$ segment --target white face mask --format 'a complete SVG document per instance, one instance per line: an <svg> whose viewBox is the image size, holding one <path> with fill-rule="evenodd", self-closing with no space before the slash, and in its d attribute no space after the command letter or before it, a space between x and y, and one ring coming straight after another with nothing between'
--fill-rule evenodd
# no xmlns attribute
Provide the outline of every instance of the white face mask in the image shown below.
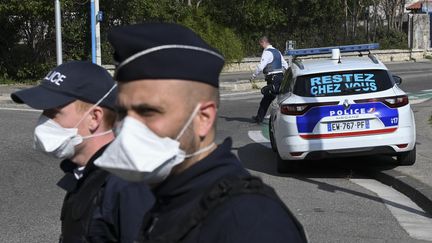
<svg viewBox="0 0 432 243"><path fill-rule="evenodd" d="M88 136L81 136L78 132L78 126L91 111L95 107L99 105L114 89L116 86L115 84L98 102L91 107L73 128L65 128L53 120L45 116L46 115L41 115L39 119L36 127L34 131L34 149L43 152L56 158L62 159L71 158L75 155L75 147L83 142L83 140L99 136L102 136L112 132L112 129L101 133L95 134Z"/></svg>
<svg viewBox="0 0 432 243"><path fill-rule="evenodd" d="M144 181L150 184L156 184L161 182L166 179L174 167L182 162L186 159L208 151L214 147L214 143L192 154L187 155L180 147L179 140L191 123L193 119L198 113L200 106L197 106L180 132L175 140L168 137L160 137L148 128L146 125L132 117L126 117L118 127L119 133L115 140L110 144L101 157L95 161L95 165L102 167L112 173L128 181Z"/></svg>

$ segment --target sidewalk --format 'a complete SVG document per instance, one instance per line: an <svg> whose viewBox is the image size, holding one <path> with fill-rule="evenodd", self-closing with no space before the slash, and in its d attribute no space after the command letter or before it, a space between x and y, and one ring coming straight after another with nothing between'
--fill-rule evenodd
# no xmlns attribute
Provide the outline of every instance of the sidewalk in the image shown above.
<svg viewBox="0 0 432 243"><path fill-rule="evenodd" d="M10 97L11 93L12 93L21 89L27 88L32 86L26 85L0 85L0 104L14 104Z"/></svg>
<svg viewBox="0 0 432 243"><path fill-rule="evenodd" d="M417 156L416 163L412 166L400 166L393 169L371 172L376 179L387 185L391 186L409 197L427 212L432 215L432 133L432 125L429 120L432 114L432 99L423 103L411 106L415 116L417 136L416 141ZM370 171L365 172L370 174Z"/></svg>
<svg viewBox="0 0 432 243"><path fill-rule="evenodd" d="M266 83L264 80L264 76L258 76L254 82L256 84L254 85L249 81L250 73L248 72L239 72L237 73L223 73L220 77L220 90L222 95L240 92L249 91L255 91L259 92L260 89L266 85ZM26 85L0 85L0 104L13 104L13 102L10 98L10 94L21 89L27 88L32 86Z"/></svg>
<svg viewBox="0 0 432 243"><path fill-rule="evenodd" d="M247 72L225 72L220 75L220 90L221 94L229 94L238 92L253 91L258 91L267 84L264 80L264 77L261 73L254 81L253 85L249 80L252 74L252 70ZM390 70L394 71L395 74L399 74L405 72L415 72L430 71L432 64L430 60L425 59L415 62L416 66L413 68L408 65L400 65L405 64L414 63L414 62L395 62L385 63ZM0 85L0 103L4 103L8 101L9 94L14 91L21 89L29 86L4 85Z"/></svg>

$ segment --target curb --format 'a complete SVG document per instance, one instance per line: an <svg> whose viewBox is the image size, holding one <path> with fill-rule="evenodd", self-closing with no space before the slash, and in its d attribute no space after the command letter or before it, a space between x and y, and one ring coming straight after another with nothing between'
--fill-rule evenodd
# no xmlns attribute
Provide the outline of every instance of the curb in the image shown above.
<svg viewBox="0 0 432 243"><path fill-rule="evenodd" d="M0 104L14 104L13 100L10 98L10 94L5 93L1 93L3 94L0 94Z"/></svg>
<svg viewBox="0 0 432 243"><path fill-rule="evenodd" d="M382 183L391 187L407 196L427 213L432 216L432 187L431 187L420 181L403 173L399 172L395 170L387 170L385 171L363 171L370 175L374 178Z"/></svg>
<svg viewBox="0 0 432 243"><path fill-rule="evenodd" d="M259 90L263 87L267 85L266 81L262 80L256 80L252 83L248 80L237 80L239 81L231 82L221 82L219 86L220 88L220 93L222 94L231 92L248 91Z"/></svg>

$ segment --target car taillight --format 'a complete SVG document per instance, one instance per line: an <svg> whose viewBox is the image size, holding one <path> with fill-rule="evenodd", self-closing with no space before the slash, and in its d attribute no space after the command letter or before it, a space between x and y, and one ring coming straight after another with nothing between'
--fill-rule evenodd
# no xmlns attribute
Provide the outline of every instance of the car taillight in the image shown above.
<svg viewBox="0 0 432 243"><path fill-rule="evenodd" d="M407 95L403 95L401 96L387 97L377 98L365 99L359 100L355 100L355 103L363 103L380 102L384 103L386 105L391 108L396 108L404 106L408 104L409 102L408 96Z"/></svg>
<svg viewBox="0 0 432 243"><path fill-rule="evenodd" d="M283 104L280 106L280 110L282 114L289 115L302 115L306 113L309 110L314 107L323 106L336 105L339 103L337 102L325 102L321 103L312 103L292 104Z"/></svg>

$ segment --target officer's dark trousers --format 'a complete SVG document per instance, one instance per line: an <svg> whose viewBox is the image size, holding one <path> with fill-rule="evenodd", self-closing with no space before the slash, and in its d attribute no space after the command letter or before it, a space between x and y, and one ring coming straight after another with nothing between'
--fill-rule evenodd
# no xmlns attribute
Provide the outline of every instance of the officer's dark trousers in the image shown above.
<svg viewBox="0 0 432 243"><path fill-rule="evenodd" d="M256 120L260 122L262 122L267 112L268 108L276 96L273 94L268 94L270 93L266 94L265 94L261 100L259 108L257 113ZM281 82L283 78L283 74L282 73L278 73L278 74L271 75L267 75L265 78L266 82L267 80L267 85L271 85L275 84L277 90L280 86Z"/></svg>

